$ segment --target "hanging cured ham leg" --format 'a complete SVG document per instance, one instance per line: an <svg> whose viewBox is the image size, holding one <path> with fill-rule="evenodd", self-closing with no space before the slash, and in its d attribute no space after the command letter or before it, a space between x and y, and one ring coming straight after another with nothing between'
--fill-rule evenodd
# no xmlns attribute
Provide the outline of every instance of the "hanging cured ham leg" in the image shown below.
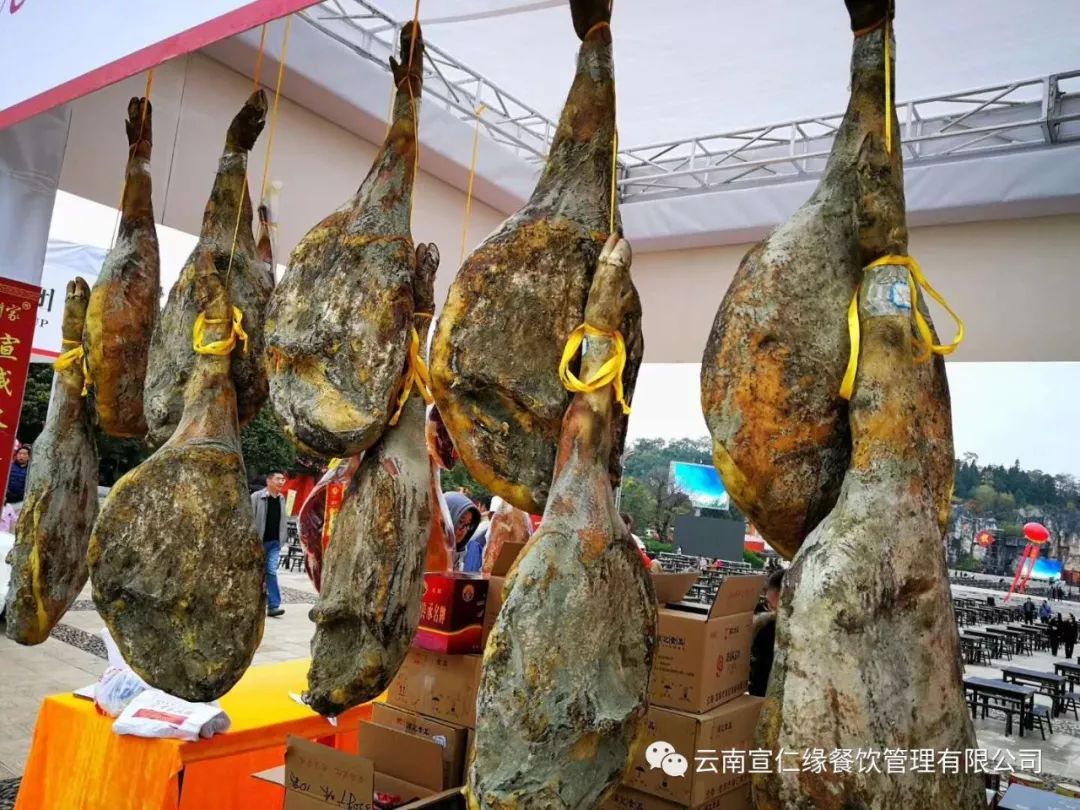
<svg viewBox="0 0 1080 810"><path fill-rule="evenodd" d="M903 196L899 149L887 152L883 44L880 29L865 31L884 19L890 0L847 0L852 29L856 31L851 66L851 94L848 109L836 135L825 173L812 197L785 223L746 255L719 309L702 359L701 394L703 411L713 439L714 461L732 498L776 551L791 559L808 533L834 505L849 458L850 444L846 403L838 393L849 353L847 311L865 265L886 253L892 227L903 228ZM892 132L899 132L893 113Z"/></svg>
<svg viewBox="0 0 1080 810"><path fill-rule="evenodd" d="M64 344L77 347L57 361L58 369L44 429L34 443L24 502L15 527L15 544L10 554L11 576L5 612L7 637L25 645L42 643L78 595L87 579L86 550L97 509L98 457L84 385L81 342L90 289L81 277L68 282L62 327Z"/></svg>
<svg viewBox="0 0 1080 810"><path fill-rule="evenodd" d="M950 408L944 361L920 362L913 358L912 286L906 266L883 266L869 270L862 287L859 309L862 337L854 397L851 401L852 460L836 506L807 539L786 576L778 620L777 653L759 733L761 746L795 753L813 749L913 750L962 751L978 747L963 695L958 640L942 543L954 468ZM910 758L902 774L857 767L846 773L777 773L754 777L757 810L821 810L923 808L938 810L977 810L986 806L981 773L952 773L937 763L931 772L915 772ZM800 770L797 756L788 766Z"/></svg>
<svg viewBox="0 0 1080 810"><path fill-rule="evenodd" d="M105 432L113 436L142 437L147 429L144 416L143 397L150 339L158 318L160 295L159 251L152 204L150 163L152 142L152 111L149 99L131 98L126 125L129 149L118 236L94 285L87 310L84 340L98 423Z"/></svg>
<svg viewBox="0 0 1080 810"><path fill-rule="evenodd" d="M255 91L231 122L211 195L205 210L199 241L169 295L150 344L145 392L145 403L149 442L157 446L169 438L179 421L185 405L186 385L196 361L191 342L192 329L199 311L197 281L207 261L213 263L228 289L229 301L243 313L242 326L248 337L245 350L233 352L231 367L240 424L245 424L257 414L269 394L263 355L263 322L274 280L271 268L261 257L252 228L253 213L246 175L248 154L264 127L267 105L264 91Z"/></svg>
<svg viewBox="0 0 1080 810"><path fill-rule="evenodd" d="M333 716L379 695L387 687L403 661L418 626L425 562L431 536L442 520L426 439L424 398L414 390L401 407L396 422L366 454L347 489L325 555L320 596L310 615L317 627L311 644L312 662L308 677L307 702L321 714ZM433 284L439 257L432 244L417 247L414 335L427 334L433 305ZM420 361L418 353L409 360L414 366L406 376L406 386L411 386Z"/></svg>
<svg viewBox="0 0 1080 810"><path fill-rule="evenodd" d="M655 595L636 548L615 507L608 467L614 433L612 389L576 394L562 424L554 481L543 521L507 579L504 602L486 646L478 699L475 749L468 776L467 800L471 810L596 808L620 778L645 711L657 621ZM586 311L586 322L600 331L590 339L582 363L583 378L590 379L617 350L613 335L637 301L629 277L629 245L612 237L601 256Z"/></svg>
<svg viewBox="0 0 1080 810"><path fill-rule="evenodd" d="M559 380L560 353L572 330L580 324L599 252L608 233L619 231L617 217L610 217L615 119L615 91L608 0L570 0L574 26L581 41L575 78L564 106L545 169L529 201L467 257L451 287L437 329L431 352L433 393L462 460L476 481L520 509L537 514L543 510L551 483L560 426L571 397ZM627 396L631 396L642 354L640 302L634 292L620 327L629 353L624 378ZM620 476L625 419L620 413L609 461L615 484Z"/></svg>
<svg viewBox="0 0 1080 810"><path fill-rule="evenodd" d="M416 128L422 81L423 45L418 24L405 25L401 35L401 65L390 59L396 88L391 125L384 144L357 193L346 204L314 227L297 246L269 308L267 334L272 403L288 436L301 448L326 458L359 455L381 437L393 412L408 349L413 307L414 252L410 222L417 153Z"/></svg>
<svg viewBox="0 0 1080 810"><path fill-rule="evenodd" d="M203 315L194 338L201 349L189 374L181 423L164 446L113 486L95 525L88 554L95 603L128 664L151 685L193 702L219 698L239 679L249 665L260 640L266 611L263 550L255 529L240 442L235 391L230 372L230 354L241 351L239 344L229 352L236 338L227 291L209 253L204 253L194 285L197 306Z"/></svg>

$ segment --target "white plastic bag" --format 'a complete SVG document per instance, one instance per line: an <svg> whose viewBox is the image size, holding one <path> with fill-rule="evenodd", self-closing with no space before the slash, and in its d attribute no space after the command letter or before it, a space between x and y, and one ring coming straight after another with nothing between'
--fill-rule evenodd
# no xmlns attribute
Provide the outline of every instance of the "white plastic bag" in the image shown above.
<svg viewBox="0 0 1080 810"><path fill-rule="evenodd" d="M185 701L156 689L148 689L134 698L113 724L113 731L118 734L154 738L174 738L192 742L227 731L230 725L229 718L218 705Z"/></svg>
<svg viewBox="0 0 1080 810"><path fill-rule="evenodd" d="M107 628L100 632L106 648L109 666L103 674L96 685L94 693L94 701L99 710L111 717L118 717L130 702L138 695L151 687L129 667L123 659Z"/></svg>

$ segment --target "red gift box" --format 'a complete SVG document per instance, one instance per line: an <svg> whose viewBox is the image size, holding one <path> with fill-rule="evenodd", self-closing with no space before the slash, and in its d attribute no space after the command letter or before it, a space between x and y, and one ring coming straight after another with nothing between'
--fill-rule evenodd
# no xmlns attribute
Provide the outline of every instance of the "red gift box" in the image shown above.
<svg viewBox="0 0 1080 810"><path fill-rule="evenodd" d="M456 572L450 573L430 572L425 574L419 626L412 645L422 649L445 654L476 654L482 651L483 623L488 595L488 578L482 575Z"/></svg>

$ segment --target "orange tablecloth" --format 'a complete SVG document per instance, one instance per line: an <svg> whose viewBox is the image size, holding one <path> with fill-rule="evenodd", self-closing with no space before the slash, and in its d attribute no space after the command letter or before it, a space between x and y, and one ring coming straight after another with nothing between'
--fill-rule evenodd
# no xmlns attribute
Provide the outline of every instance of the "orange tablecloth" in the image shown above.
<svg viewBox="0 0 1080 810"><path fill-rule="evenodd" d="M290 698L288 692L300 693L305 688L308 659L253 667L220 702L232 721L229 732L195 743L122 736L112 733L112 719L98 714L92 701L65 693L47 697L41 705L25 772L15 806L16 810L236 810L280 806L280 794L271 786L250 778L252 773L282 764L286 735L318 739L355 753L358 721L370 718L370 706L361 706L338 717L338 728Z"/></svg>

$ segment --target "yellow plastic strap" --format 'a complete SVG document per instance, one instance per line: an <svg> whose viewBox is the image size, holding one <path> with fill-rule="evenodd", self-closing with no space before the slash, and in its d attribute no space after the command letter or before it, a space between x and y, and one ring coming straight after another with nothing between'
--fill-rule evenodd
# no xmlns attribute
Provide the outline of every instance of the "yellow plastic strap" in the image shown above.
<svg viewBox="0 0 1080 810"><path fill-rule="evenodd" d="M420 339L417 331L414 326L411 330L408 358L408 367L403 388L398 401L398 406L389 423L390 426L395 426L399 420L405 404L409 398L414 387L419 390L426 404L430 404L434 401L430 391L430 376L428 368L420 353Z"/></svg>
<svg viewBox="0 0 1080 810"><path fill-rule="evenodd" d="M919 362L925 361L933 354L945 356L953 353L963 341L965 334L964 322L926 278L917 260L910 256L886 255L867 265L864 272L880 266L903 266L907 268L910 280L911 304L922 353L917 358ZM947 311L956 324L956 334L952 342L945 344L934 343L932 330L918 307L918 297L920 288ZM860 334L858 311L858 293L857 291L848 307L848 321L850 344L849 360L839 393L847 401L852 395L859 354Z"/></svg>
<svg viewBox="0 0 1080 810"><path fill-rule="evenodd" d="M614 386L615 397L626 416L632 412L625 400L622 379L627 357L624 339L619 331L610 332L598 329L587 324L582 324L571 333L566 342L560 364L559 372L561 381L566 389L575 393L588 393L597 391L610 384ZM614 341L614 355L607 360L589 381L581 381L569 370L569 364L576 355L586 337L604 337Z"/></svg>
<svg viewBox="0 0 1080 810"><path fill-rule="evenodd" d="M234 306L231 320L232 328L228 338L212 342L208 344L204 343L206 326L212 324L221 324L231 322L227 319L207 319L204 313L200 312L196 319L193 329L193 349L198 354L223 356L231 353L235 347L238 338L243 344L243 352L247 353L248 336L242 327L243 312L238 308Z"/></svg>
<svg viewBox="0 0 1080 810"><path fill-rule="evenodd" d="M54 371L61 372L67 370L75 364L81 362L81 370L83 378L82 396L87 396L89 388L89 373L84 348L79 341L63 339L63 344L74 346L59 356L53 363Z"/></svg>

